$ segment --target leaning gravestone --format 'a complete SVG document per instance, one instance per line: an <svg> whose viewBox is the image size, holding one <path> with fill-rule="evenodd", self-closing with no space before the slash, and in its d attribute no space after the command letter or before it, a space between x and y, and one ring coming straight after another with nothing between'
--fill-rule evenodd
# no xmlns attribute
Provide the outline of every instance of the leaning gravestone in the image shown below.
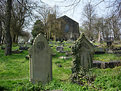
<svg viewBox="0 0 121 91"><path fill-rule="evenodd" d="M94 47L93 46L87 39L83 33L82 36L76 41L75 45L72 49L73 54L75 58L74 62L73 60L74 66L72 69L72 73L77 72L79 72L81 67L82 68L83 68L84 71L88 71L91 67L92 69L93 61Z"/></svg>
<svg viewBox="0 0 121 91"><path fill-rule="evenodd" d="M32 83L41 82L43 84L48 83L51 79L52 81L52 60L50 48L46 39L42 34L38 34L34 41L32 46L29 51L30 59L30 80Z"/></svg>

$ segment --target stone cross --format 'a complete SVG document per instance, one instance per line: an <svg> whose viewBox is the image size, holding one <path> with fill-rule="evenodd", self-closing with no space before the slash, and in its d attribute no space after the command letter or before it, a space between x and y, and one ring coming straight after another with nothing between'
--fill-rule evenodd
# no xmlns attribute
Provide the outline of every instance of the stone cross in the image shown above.
<svg viewBox="0 0 121 91"><path fill-rule="evenodd" d="M49 48L48 42L45 37L41 34L38 34L36 38L35 38L32 46L29 51L30 59L30 80L32 83L41 82L43 84L48 83L51 79L52 81L52 59L50 47Z"/></svg>

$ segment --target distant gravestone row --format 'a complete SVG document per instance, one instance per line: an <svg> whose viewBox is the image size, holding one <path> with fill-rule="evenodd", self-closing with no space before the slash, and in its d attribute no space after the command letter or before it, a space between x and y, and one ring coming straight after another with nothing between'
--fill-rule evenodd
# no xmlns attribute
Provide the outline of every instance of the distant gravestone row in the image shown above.
<svg viewBox="0 0 121 91"><path fill-rule="evenodd" d="M106 68L113 68L117 66L121 66L121 61L113 61L107 62L97 61L93 61L93 67L101 68L105 69Z"/></svg>

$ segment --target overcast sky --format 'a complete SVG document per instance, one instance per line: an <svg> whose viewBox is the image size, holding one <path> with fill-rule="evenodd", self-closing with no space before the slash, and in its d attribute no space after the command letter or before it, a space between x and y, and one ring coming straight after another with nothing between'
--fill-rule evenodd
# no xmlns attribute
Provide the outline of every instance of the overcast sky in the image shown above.
<svg viewBox="0 0 121 91"><path fill-rule="evenodd" d="M114 0L104 0L106 1L100 0L81 0L81 1L75 8L71 7L73 8L69 7L65 7L73 3L74 2L71 2L75 0L40 0L42 1L47 4L51 7L52 7L56 5L60 8L59 9L60 16L66 15L79 23L79 26L81 26L83 21L85 18L82 13L83 13L83 9L86 4L91 1L91 3L94 7L95 5L95 10L98 17L106 17L108 14L109 16L109 14L112 9L110 8L106 8L113 4L110 2ZM29 27L26 29L25 27L25 30L30 32L32 29L34 22L35 21L31 22ZM39 0L33 0L38 2ZM102 2L100 4L100 1L104 1ZM41 4L40 5L41 7Z"/></svg>
<svg viewBox="0 0 121 91"><path fill-rule="evenodd" d="M84 18L82 12L83 14L83 9L86 4L91 1L91 3L94 7L95 5L96 12L94 12L98 15L97 16L101 17L101 16L105 17L104 16L108 15L111 10L110 8L106 8L113 3L110 2L114 0L106 0L100 3L100 1L103 1L101 0L83 0L74 8L76 9L74 9L70 7L66 7L66 6L71 4L73 0L67 0L65 1L67 2L62 2L60 1L64 1L66 0L41 0L52 7L55 5L59 6L60 14L60 16L65 15L69 16L71 18L80 23L80 26ZM98 4L99 3L101 4Z"/></svg>

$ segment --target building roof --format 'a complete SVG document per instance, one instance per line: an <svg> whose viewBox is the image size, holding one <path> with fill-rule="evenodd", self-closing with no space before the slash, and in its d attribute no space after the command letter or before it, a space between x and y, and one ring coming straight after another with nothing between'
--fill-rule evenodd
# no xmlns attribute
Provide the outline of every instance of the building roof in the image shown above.
<svg viewBox="0 0 121 91"><path fill-rule="evenodd" d="M78 23L78 22L69 17L65 15L56 19L59 19L70 20L76 23Z"/></svg>

